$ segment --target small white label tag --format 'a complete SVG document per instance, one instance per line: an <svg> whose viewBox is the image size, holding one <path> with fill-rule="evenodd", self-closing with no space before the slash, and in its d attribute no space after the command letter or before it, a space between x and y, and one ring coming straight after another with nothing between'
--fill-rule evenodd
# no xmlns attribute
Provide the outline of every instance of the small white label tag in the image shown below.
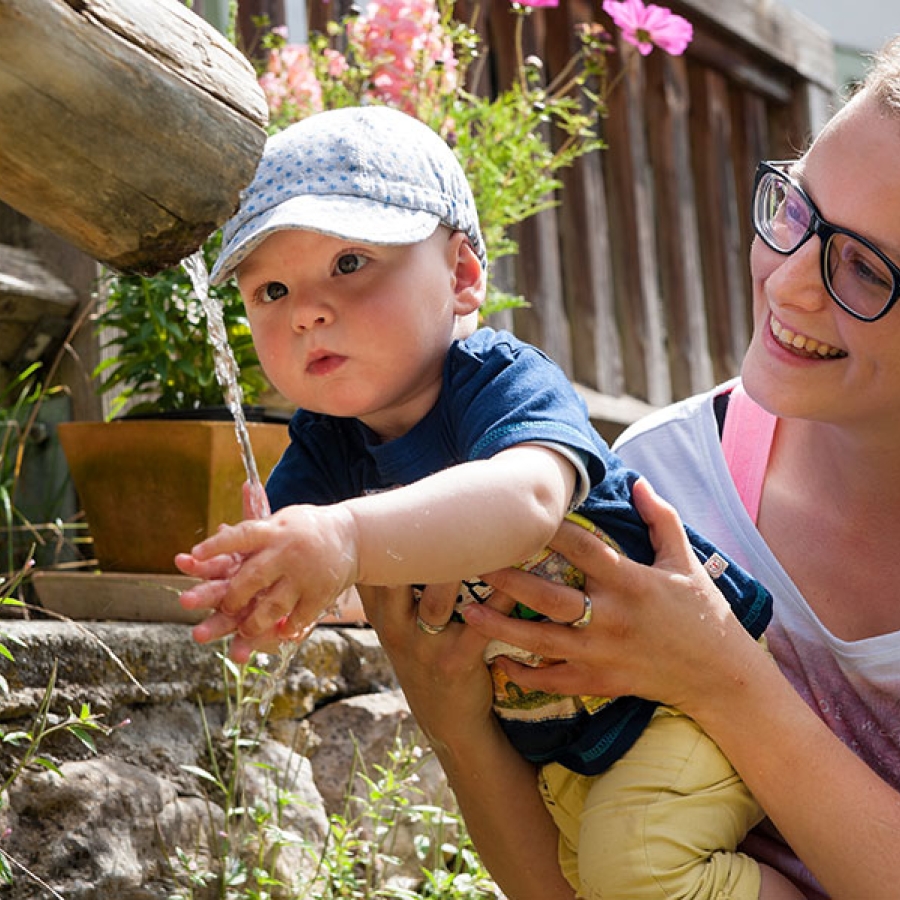
<svg viewBox="0 0 900 900"><path fill-rule="evenodd" d="M728 563L717 553L713 553L705 563L704 567L710 576L714 579L722 575L728 567Z"/></svg>

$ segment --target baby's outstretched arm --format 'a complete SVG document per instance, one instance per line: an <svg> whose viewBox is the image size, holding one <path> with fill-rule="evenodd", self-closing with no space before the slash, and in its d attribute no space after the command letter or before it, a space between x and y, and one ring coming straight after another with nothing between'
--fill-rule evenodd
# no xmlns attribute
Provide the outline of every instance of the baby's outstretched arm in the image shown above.
<svg viewBox="0 0 900 900"><path fill-rule="evenodd" d="M215 558L235 560L236 569L213 584L206 582L183 594L184 605L212 606L235 622L241 635L250 639L269 632L282 619L281 632L286 636L303 634L342 592L354 584L385 585L448 582L520 562L547 544L568 509L576 478L572 462L548 447L524 444L505 451L488 460L462 464L397 489L328 506L289 506L266 518L224 527L177 560L182 571L200 576Z"/></svg>

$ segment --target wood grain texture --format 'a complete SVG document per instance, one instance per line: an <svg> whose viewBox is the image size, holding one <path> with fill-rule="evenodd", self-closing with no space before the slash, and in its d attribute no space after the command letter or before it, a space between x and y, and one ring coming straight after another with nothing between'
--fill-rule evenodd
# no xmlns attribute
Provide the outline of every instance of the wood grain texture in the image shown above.
<svg viewBox="0 0 900 900"><path fill-rule="evenodd" d="M252 179L265 139L266 106L251 65L221 35L175 0L158 0L151 5L138 0L0 0L0 198L112 268L149 274L175 264L199 246L235 209L241 189Z"/></svg>

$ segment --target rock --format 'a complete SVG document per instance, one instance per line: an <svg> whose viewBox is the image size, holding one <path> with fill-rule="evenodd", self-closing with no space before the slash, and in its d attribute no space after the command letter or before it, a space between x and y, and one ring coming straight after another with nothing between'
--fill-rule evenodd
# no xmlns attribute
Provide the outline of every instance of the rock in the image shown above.
<svg viewBox="0 0 900 900"><path fill-rule="evenodd" d="M9 692L0 696L0 721L32 715L40 704L46 687L56 671L54 708L62 711L90 699L92 710L104 712L130 705L165 705L182 700L209 705L224 702L226 687L220 644L200 645L193 641L187 625L164 623L9 621L3 623L4 642L13 651L14 662L0 656L0 674L9 684ZM373 630L329 627L316 629L290 656L289 664L278 679L272 696L273 718L304 716L326 701L341 696L397 686Z"/></svg>
<svg viewBox="0 0 900 900"><path fill-rule="evenodd" d="M0 842L15 861L15 885L0 892L18 900L46 900L52 889L68 900L166 900L179 890L194 900L218 900L222 886L204 877L221 870L223 848L261 860L284 887L271 887L273 900L290 900L306 891L325 844L329 814L348 815L372 839L380 836L361 819L365 805L345 801L355 764L354 793L366 798L369 790L359 771L376 780L400 737L396 788L391 786L383 813L392 823L416 805L453 806L442 771L425 747L374 630L353 626L321 627L284 658L258 656L246 673L239 698L234 683L235 668L223 665L220 646L197 646L184 624L10 620L0 622L0 640L14 652L14 662L0 657L0 672L10 687L0 698L0 730L32 732L48 684L56 677L48 714L51 721L86 704L114 729L109 735L95 734L97 756L71 735L53 736L40 751L61 774L32 766L16 779L0 812ZM412 840L428 828L421 820L392 831L375 864L381 883L415 885L423 877ZM242 779L227 816L222 793L213 782L227 776L227 750L234 747L233 716L245 716ZM6 774L25 750L6 742L1 763ZM259 732L260 711L267 712L265 727ZM385 862L389 850L401 863Z"/></svg>
<svg viewBox="0 0 900 900"><path fill-rule="evenodd" d="M402 692L398 690L377 694L365 694L337 701L315 712L309 719L310 727L318 737L318 743L310 757L315 778L329 813L339 815L358 826L362 835L384 847L385 855L396 858L394 865L383 861L382 878L420 881L422 866L415 847L417 837L430 834L436 843L455 840L458 833L455 821L430 822L437 818L439 809L455 809L455 803L444 774L435 757L427 751L427 745L411 714ZM384 769L392 773L382 780Z"/></svg>
<svg viewBox="0 0 900 900"><path fill-rule="evenodd" d="M68 900L133 900L150 897L148 885L165 883L167 870L165 847L173 848L201 841L208 821L206 804L195 798L181 798L174 784L147 771L110 757L65 763L59 767L61 774L50 771L26 772L9 791L10 807L5 825L4 851ZM16 883L16 898L47 897L46 891L19 873Z"/></svg>

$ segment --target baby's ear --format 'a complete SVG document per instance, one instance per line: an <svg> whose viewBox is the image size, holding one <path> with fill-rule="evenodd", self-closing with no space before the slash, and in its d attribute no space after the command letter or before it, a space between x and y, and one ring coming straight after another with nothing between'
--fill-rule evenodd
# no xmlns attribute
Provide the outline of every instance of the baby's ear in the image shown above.
<svg viewBox="0 0 900 900"><path fill-rule="evenodd" d="M486 294L486 273L477 254L466 236L461 232L455 232L450 244L454 258L454 282L456 314L462 316L478 310L484 302Z"/></svg>

